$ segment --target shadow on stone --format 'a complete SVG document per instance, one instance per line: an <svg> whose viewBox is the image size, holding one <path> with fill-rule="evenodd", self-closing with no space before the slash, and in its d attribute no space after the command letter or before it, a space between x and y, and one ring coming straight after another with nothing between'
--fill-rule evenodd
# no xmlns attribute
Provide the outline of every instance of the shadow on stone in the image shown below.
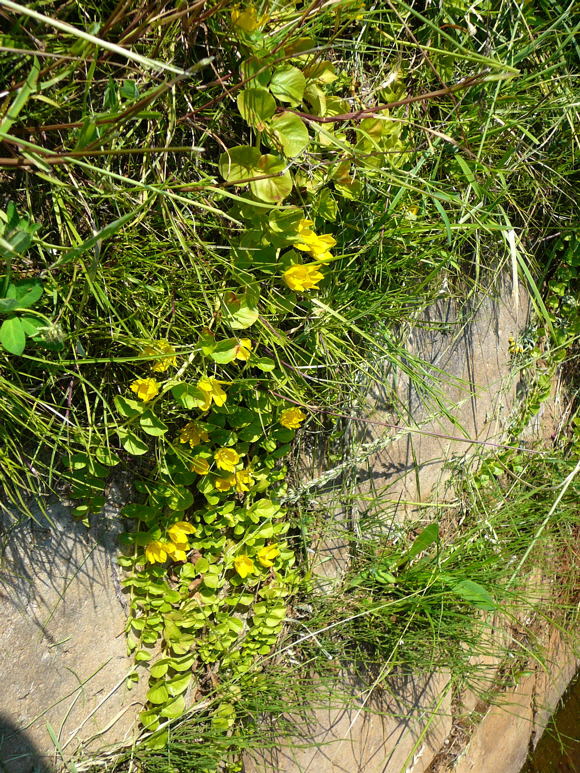
<svg viewBox="0 0 580 773"><path fill-rule="evenodd" d="M19 730L0 712L0 773L54 773L55 769L38 750L25 733Z"/></svg>

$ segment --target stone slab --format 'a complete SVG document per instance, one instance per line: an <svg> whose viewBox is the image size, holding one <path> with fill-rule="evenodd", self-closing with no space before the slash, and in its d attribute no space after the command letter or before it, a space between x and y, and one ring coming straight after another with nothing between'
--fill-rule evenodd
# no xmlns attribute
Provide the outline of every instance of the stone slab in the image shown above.
<svg viewBox="0 0 580 773"><path fill-rule="evenodd" d="M47 505L47 518L38 512L36 521L22 518L19 524L5 518L0 528L3 539L0 561L0 740L0 761L12 773L57 769L58 763L51 732L66 757L81 748L92 749L129 738L133 733L144 686L128 693L124 680L133 665L127 656L124 632L126 612L115 569L117 519L114 512L100 516L96 527L89 530L71 517L68 508L58 502Z"/></svg>
<svg viewBox="0 0 580 773"><path fill-rule="evenodd" d="M290 745L266 752L263 756L246 761L245 767L246 773L295 773L398 773L405 770L423 773L451 730L451 692L448 674L436 673L427 678L409 677L389 681L389 696L378 690L367 705L363 696L353 700L348 708L322 707L317 710L309 727Z"/></svg>

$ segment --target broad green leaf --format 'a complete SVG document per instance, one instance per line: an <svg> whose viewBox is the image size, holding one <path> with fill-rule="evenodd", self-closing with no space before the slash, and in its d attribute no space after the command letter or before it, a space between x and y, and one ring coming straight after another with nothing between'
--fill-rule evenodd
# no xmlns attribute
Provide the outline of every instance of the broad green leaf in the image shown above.
<svg viewBox="0 0 580 773"><path fill-rule="evenodd" d="M306 37L301 37L294 40L286 46L285 45L284 52L287 57L298 58L302 58L308 55L307 52L313 53L313 49L315 49L317 44L312 38Z"/></svg>
<svg viewBox="0 0 580 773"><path fill-rule="evenodd" d="M89 462L89 458L87 454L82 452L74 453L70 458L69 463L71 469L76 470L83 469L87 466Z"/></svg>
<svg viewBox="0 0 580 773"><path fill-rule="evenodd" d="M208 573L204 576L203 581L205 586L212 589L217 589L220 585L220 579L218 575Z"/></svg>
<svg viewBox="0 0 580 773"><path fill-rule="evenodd" d="M185 707L185 700L183 695L181 695L172 701L163 706L160 712L160 716L171 719L175 719L179 717L184 713Z"/></svg>
<svg viewBox="0 0 580 773"><path fill-rule="evenodd" d="M256 322L259 316L257 305L259 297L259 291L255 292L250 287L241 295L237 295L233 293L226 293L223 298L222 306L224 321L233 329L244 329L249 327Z"/></svg>
<svg viewBox="0 0 580 773"><path fill-rule="evenodd" d="M118 395L114 397L114 404L119 414L124 418L131 418L142 413L144 409L144 405L136 400Z"/></svg>
<svg viewBox="0 0 580 773"><path fill-rule="evenodd" d="M32 306L39 300L43 293L43 288L42 283L38 280L19 280L10 284L6 294L8 298L15 298L18 302L18 308L28 308Z"/></svg>
<svg viewBox="0 0 580 773"><path fill-rule="evenodd" d="M238 94L237 101L237 105L241 115L249 125L254 126L260 130L264 129L267 122L274 115L276 108L276 103L274 99L266 89L258 88L249 88L242 91Z"/></svg>
<svg viewBox="0 0 580 773"><path fill-rule="evenodd" d="M494 610L497 606L491 594L481 585L471 580L464 580L450 587L451 591L459 597L481 609L488 611Z"/></svg>
<svg viewBox="0 0 580 773"><path fill-rule="evenodd" d="M108 466L115 466L120 463L120 458L116 453L105 447L98 447L95 452L96 459L102 464Z"/></svg>
<svg viewBox="0 0 580 773"><path fill-rule="evenodd" d="M36 317L28 316L21 316L20 319L24 332L28 337L35 338L41 334L46 327L45 321Z"/></svg>
<svg viewBox="0 0 580 773"><path fill-rule="evenodd" d="M244 184L248 179L259 175L258 166L261 155L260 150L254 147L244 145L232 147L220 155L218 165L219 171L222 177L228 182Z"/></svg>
<svg viewBox="0 0 580 773"><path fill-rule="evenodd" d="M175 386L170 390L176 402L182 407L187 410L191 410L203 406L206 400L205 394L200 389L193 385L184 383L182 383Z"/></svg>
<svg viewBox="0 0 580 773"><path fill-rule="evenodd" d="M266 88L268 85L272 76L272 69L269 67L265 67L263 63L254 57L251 57L240 64L240 71L243 79L248 81L247 87L261 87Z"/></svg>
<svg viewBox="0 0 580 773"><path fill-rule="evenodd" d="M299 105L303 98L306 85L306 80L303 73L298 69L290 65L283 65L275 70L270 82L269 87L270 91L278 100L288 103L293 106Z"/></svg>
<svg viewBox="0 0 580 773"><path fill-rule="evenodd" d="M191 672L183 674L179 674L166 682L166 686L170 696L174 697L184 692L187 688L193 676Z"/></svg>
<svg viewBox="0 0 580 773"><path fill-rule="evenodd" d="M26 334L19 318L13 317L5 320L0 327L0 342L5 349L12 354L17 355L21 355L25 349L26 341Z"/></svg>
<svg viewBox="0 0 580 773"><path fill-rule="evenodd" d="M168 431L168 426L163 422L151 411L147 411L139 418L139 423L143 431L147 434L153 436L161 436Z"/></svg>
<svg viewBox="0 0 580 773"><path fill-rule="evenodd" d="M149 749L154 750L159 750L166 749L168 742L169 734L167 729L164 729L147 738L143 742L144 746Z"/></svg>
<svg viewBox="0 0 580 773"><path fill-rule="evenodd" d="M276 364L274 360L268 357L259 357L251 363L264 372L268 372L274 370L276 366Z"/></svg>
<svg viewBox="0 0 580 773"><path fill-rule="evenodd" d="M437 524L433 523L427 526L415 539L408 551L404 555L402 560L408 561L422 552L434 543L438 541L439 535L439 529Z"/></svg>
<svg viewBox="0 0 580 773"><path fill-rule="evenodd" d="M129 503L122 508L120 512L122 516L143 521L148 523L154 520L161 512L161 507L153 507L146 505L134 503Z"/></svg>
<svg viewBox="0 0 580 773"><path fill-rule="evenodd" d="M271 127L276 138L282 147L285 156L291 158L297 156L308 146L310 139L308 131L304 123L299 116L289 112L285 112L275 116L272 120Z"/></svg>
<svg viewBox="0 0 580 773"><path fill-rule="evenodd" d="M120 94L124 99L133 100L138 99L139 95L139 90L137 85L134 81L130 80L125 80L120 90Z"/></svg>
<svg viewBox="0 0 580 773"><path fill-rule="evenodd" d="M18 308L18 303L17 299L13 298L0 298L0 314L10 313L12 311Z"/></svg>
<svg viewBox="0 0 580 773"><path fill-rule="evenodd" d="M338 208L337 202L328 188L324 188L319 195L317 205L317 211L320 216L326 220L332 222L336 220Z"/></svg>
<svg viewBox="0 0 580 773"><path fill-rule="evenodd" d="M321 117L326 115L326 97L323 91L318 86L311 82L304 91L304 99L310 106L313 113Z"/></svg>
<svg viewBox="0 0 580 773"><path fill-rule="evenodd" d="M266 154L260 157L258 165L258 171L256 176L260 175L265 177L265 179L255 180L250 183L250 189L255 196L263 201L271 203L280 203L291 193L293 185L290 173L286 168L286 162L278 157L270 154Z"/></svg>
<svg viewBox="0 0 580 773"><path fill-rule="evenodd" d="M210 565L208 560L203 557L199 557L193 566L197 574L198 573L202 574L208 571Z"/></svg>
<svg viewBox="0 0 580 773"><path fill-rule="evenodd" d="M141 724L145 730L152 731L156 730L159 725L159 717L156 711L148 710L142 711L139 715L139 720Z"/></svg>
<svg viewBox="0 0 580 773"><path fill-rule="evenodd" d="M318 61L304 69L304 74L308 80L314 80L324 84L329 84L336 80L338 76L336 74L334 66L332 62L327 60Z"/></svg>
<svg viewBox="0 0 580 773"><path fill-rule="evenodd" d="M164 682L158 682L149 689L147 693L147 700L154 704L161 704L166 703L169 697L169 694Z"/></svg>
<svg viewBox="0 0 580 773"><path fill-rule="evenodd" d="M148 450L148 446L136 435L134 433L123 428L120 428L116 431L122 446L129 454L137 456L145 454Z"/></svg>
<svg viewBox="0 0 580 773"><path fill-rule="evenodd" d="M232 319L229 320L229 324L232 329L246 329L255 323L259 316L259 313L257 309L243 305L232 315Z"/></svg>
<svg viewBox="0 0 580 773"><path fill-rule="evenodd" d="M177 511L182 511L193 505L193 494L187 489L183 487L180 487L175 489L167 499L167 504L170 509Z"/></svg>
<svg viewBox="0 0 580 773"><path fill-rule="evenodd" d="M238 339L226 339L216 344L209 356L218 364L226 364L233 361L235 359L239 344Z"/></svg>
<svg viewBox="0 0 580 773"><path fill-rule="evenodd" d="M261 519L271 518L280 512L280 505L276 504L268 499L260 499L253 503L248 509L248 513L251 513Z"/></svg>
<svg viewBox="0 0 580 773"><path fill-rule="evenodd" d="M159 660L152 665L149 670L151 677L155 679L159 679L164 676L167 672L171 661L169 658L164 658Z"/></svg>
<svg viewBox="0 0 580 773"><path fill-rule="evenodd" d="M279 234L288 235L296 238L299 223L304 218L304 214L303 210L297 207L280 210L274 210L269 214L268 224L270 228L274 233Z"/></svg>

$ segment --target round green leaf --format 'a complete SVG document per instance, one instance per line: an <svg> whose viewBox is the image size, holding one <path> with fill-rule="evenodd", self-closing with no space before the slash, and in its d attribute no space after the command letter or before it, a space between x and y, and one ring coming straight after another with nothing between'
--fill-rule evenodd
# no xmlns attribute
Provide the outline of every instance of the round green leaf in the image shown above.
<svg viewBox="0 0 580 773"><path fill-rule="evenodd" d="M139 424L145 433L152 436L160 436L164 434L168 431L168 426L163 422L151 411L147 411L139 418Z"/></svg>
<svg viewBox="0 0 580 773"><path fill-rule="evenodd" d="M249 184L252 192L257 198L269 203L278 203L282 201L291 193L293 185L290 173L286 168L285 162L278 157L270 154L266 154L260 157L258 166L259 170L258 175L262 175L267 176L263 179L255 180Z"/></svg>
<svg viewBox="0 0 580 773"><path fill-rule="evenodd" d="M133 433L120 427L117 431L118 436L123 447L129 454L137 456L145 454L148 450L148 446L137 436Z"/></svg>
<svg viewBox="0 0 580 773"><path fill-rule="evenodd" d="M275 137L281 145L284 153L288 157L294 157L298 155L306 148L309 143L310 138L306 127L302 120L296 115L292 113L286 112L275 116L272 120L271 125Z"/></svg>
<svg viewBox="0 0 580 773"><path fill-rule="evenodd" d="M274 360L268 357L261 357L257 359L251 363L264 372L268 372L274 370L276 366L276 364Z"/></svg>
<svg viewBox="0 0 580 773"><path fill-rule="evenodd" d="M204 405L206 398L204 393L198 388L190 384L182 383L175 386L170 390L176 402L182 407L187 410L191 410Z"/></svg>
<svg viewBox="0 0 580 773"><path fill-rule="evenodd" d="M182 511L190 507L193 502L193 494L187 489L183 487L177 487L167 499L167 504L170 509L177 511Z"/></svg>
<svg viewBox="0 0 580 773"><path fill-rule="evenodd" d="M332 222L336 220L338 208L336 200L328 188L324 188L319 197L317 204L317 211L320 216L326 220Z"/></svg>
<svg viewBox="0 0 580 773"><path fill-rule="evenodd" d="M276 103L271 95L266 89L258 88L249 88L240 92L237 98L237 106L242 116L247 123L260 129L264 127L265 123L273 116L276 109Z"/></svg>
<svg viewBox="0 0 580 773"><path fill-rule="evenodd" d="M272 76L272 68L264 66L263 62L254 57L252 57L241 63L240 68L241 74L244 80L248 81L250 86L255 87L267 87Z"/></svg>
<svg viewBox="0 0 580 773"><path fill-rule="evenodd" d="M119 414L124 418L131 418L143 412L144 407L143 404L133 399L117 395L114 398L114 404Z"/></svg>
<svg viewBox="0 0 580 773"><path fill-rule="evenodd" d="M0 327L0 342L7 351L15 355L21 355L24 350L26 342L26 335L21 323L20 318L13 317L5 320Z"/></svg>
<svg viewBox="0 0 580 773"><path fill-rule="evenodd" d="M118 455L109 449L105 447L98 447L95 452L95 455L98 462L106 466L115 466L121 461Z"/></svg>
<svg viewBox="0 0 580 773"><path fill-rule="evenodd" d="M177 718L183 714L185 709L185 702L184 697L185 696L181 695L172 701L164 706L163 707L160 712L160 716L168 718L173 719Z"/></svg>
<svg viewBox="0 0 580 773"><path fill-rule="evenodd" d="M232 329L246 329L256 322L259 316L259 312L256 308L252 308L248 306L243 305L236 311L228 321L229 324Z"/></svg>
<svg viewBox="0 0 580 773"><path fill-rule="evenodd" d="M32 279L24 279L11 283L7 292L7 298L16 298L19 308L28 308L35 304L41 298L43 291L42 283L38 280Z"/></svg>
<svg viewBox="0 0 580 773"><path fill-rule="evenodd" d="M306 85L306 79L302 72L297 68L290 65L285 65L276 69L270 82L269 88L271 92L278 100L288 103L293 106L299 105L303 98Z"/></svg>
<svg viewBox="0 0 580 773"><path fill-rule="evenodd" d="M179 674L166 682L166 686L170 695L174 697L184 692L191 681L193 674L190 672L183 674Z"/></svg>
<svg viewBox="0 0 580 773"><path fill-rule="evenodd" d="M226 364L233 361L235 359L239 344L238 339L226 339L216 344L210 356L217 364Z"/></svg>
<svg viewBox="0 0 580 773"><path fill-rule="evenodd" d="M220 155L218 165L219 171L221 175L226 181L236 183L245 184L244 181L259 174L257 171L260 158L260 153L259 149L246 145L232 147Z"/></svg>
<svg viewBox="0 0 580 773"><path fill-rule="evenodd" d="M159 682L148 690L147 695L147 700L154 704L162 704L166 702L169 698L169 694L164 682Z"/></svg>

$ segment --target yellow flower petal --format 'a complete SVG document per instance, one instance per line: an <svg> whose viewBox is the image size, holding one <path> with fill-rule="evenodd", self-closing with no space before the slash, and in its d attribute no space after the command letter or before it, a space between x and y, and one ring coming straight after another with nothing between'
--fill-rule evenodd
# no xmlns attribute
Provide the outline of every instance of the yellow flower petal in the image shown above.
<svg viewBox="0 0 580 773"><path fill-rule="evenodd" d="M166 372L171 366L175 366L177 362L175 355L175 350L171 344L165 339L160 339L144 347L143 350L143 354L148 356L157 355L165 355L152 363L151 369L156 372Z"/></svg>
<svg viewBox="0 0 580 773"><path fill-rule="evenodd" d="M261 565L267 568L272 566L276 557L280 555L280 551L278 548L276 542L274 544L262 547L257 554L257 558Z"/></svg>
<svg viewBox="0 0 580 773"><path fill-rule="evenodd" d="M317 264L298 264L292 266L283 273L283 278L286 284L291 290L302 291L313 289L318 289L317 285L324 277Z"/></svg>
<svg viewBox="0 0 580 773"><path fill-rule="evenodd" d="M301 424L307 417L305 413L297 407L294 407L283 410L279 419L280 424L286 428L294 430L299 428Z"/></svg>
<svg viewBox="0 0 580 773"><path fill-rule="evenodd" d="M210 466L208 462L205 458L197 456L199 457L194 457L192 461L191 470L199 475L203 476L209 473Z"/></svg>
<svg viewBox="0 0 580 773"><path fill-rule="evenodd" d="M207 432L195 422L188 422L180 431L179 439L181 443L189 443L190 447L192 448L204 442L209 442L209 436Z"/></svg>
<svg viewBox="0 0 580 773"><path fill-rule="evenodd" d="M187 543L188 538L187 534L194 534L196 531L195 527L191 524L184 521L179 521L171 526L167 531L167 534L173 543Z"/></svg>
<svg viewBox="0 0 580 773"><path fill-rule="evenodd" d="M159 394L159 384L155 379L149 378L142 379L136 379L130 386L131 391L135 393L138 398L144 402L148 402Z"/></svg>
<svg viewBox="0 0 580 773"><path fill-rule="evenodd" d="M250 574L255 572L255 567L253 562L251 558L246 555L240 555L234 559L234 566L237 572L242 579L244 579Z"/></svg>
<svg viewBox="0 0 580 773"><path fill-rule="evenodd" d="M235 468L240 461L241 457L233 448L219 448L214 454L214 459L218 468L218 469L230 472L234 472Z"/></svg>

